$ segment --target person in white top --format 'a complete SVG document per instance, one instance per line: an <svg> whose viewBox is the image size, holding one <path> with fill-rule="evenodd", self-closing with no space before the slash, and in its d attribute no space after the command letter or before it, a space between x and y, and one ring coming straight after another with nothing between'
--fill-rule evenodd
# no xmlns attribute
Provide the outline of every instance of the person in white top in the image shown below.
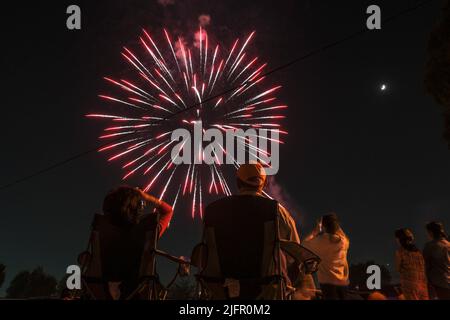
<svg viewBox="0 0 450 320"><path fill-rule="evenodd" d="M317 274L320 286L324 299L329 300L345 300L346 288L349 283L349 270L347 258L347 254L349 247L349 240L341 228L335 213L331 213L322 217L311 234L303 241L303 246L310 250L320 257L321 261Z"/></svg>

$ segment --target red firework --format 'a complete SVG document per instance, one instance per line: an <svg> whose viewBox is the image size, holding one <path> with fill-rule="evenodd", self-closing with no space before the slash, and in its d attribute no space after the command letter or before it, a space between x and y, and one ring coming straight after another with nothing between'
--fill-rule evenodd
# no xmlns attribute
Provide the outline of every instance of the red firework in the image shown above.
<svg viewBox="0 0 450 320"><path fill-rule="evenodd" d="M202 217L204 190L210 194L221 194L230 195L231 191L223 172L225 164L218 161L211 165L202 164L176 165L171 160L171 147L175 141L171 141L171 132L181 127L193 131L193 123L200 120L204 129L216 128L222 131L255 128L276 131L280 134L287 134L277 121L286 117L280 113L288 106L278 104L274 95L282 86L264 86L266 63L258 63L258 57L251 57L247 50L251 41L255 35L254 31L242 41L237 38L228 53L221 49L219 45L211 46L206 30L200 28L194 37L195 43L192 47L188 46L181 37L174 42L165 29L163 37L164 45L161 49L145 29L139 39L144 55L140 59L136 53L124 47L122 55L137 76L132 80L103 78L117 89L113 95L109 94L98 95L114 111L109 114L102 113L85 115L91 118L100 118L111 121L112 125L104 129L101 140L111 140L98 152L110 152L109 161L118 160L124 161L122 167L126 172L123 178L125 180L138 173L147 177L145 191L159 192L160 199L173 197L165 200L176 205L179 196L189 196L192 200L192 218L197 213ZM247 153L254 155L259 160L258 154L266 152L243 141ZM234 167L239 167L239 162L233 158ZM221 146L222 151L226 153L225 149ZM173 189L174 193L167 192Z"/></svg>

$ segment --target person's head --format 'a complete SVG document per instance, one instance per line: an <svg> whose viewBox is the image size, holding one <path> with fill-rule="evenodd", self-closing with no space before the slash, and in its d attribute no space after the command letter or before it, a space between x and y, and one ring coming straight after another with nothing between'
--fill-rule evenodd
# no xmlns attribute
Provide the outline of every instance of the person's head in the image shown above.
<svg viewBox="0 0 450 320"><path fill-rule="evenodd" d="M446 239L447 237L444 227L444 225L440 222L431 222L426 225L427 232L430 239L435 240Z"/></svg>
<svg viewBox="0 0 450 320"><path fill-rule="evenodd" d="M323 232L330 234L335 234L339 231L340 227L339 222L337 216L334 212L330 212L329 214L323 216L321 220L322 228Z"/></svg>
<svg viewBox="0 0 450 320"><path fill-rule="evenodd" d="M375 291L375 292L370 293L368 297L367 296L367 300L375 301L388 300L386 296L380 292L379 291Z"/></svg>
<svg viewBox="0 0 450 320"><path fill-rule="evenodd" d="M237 171L237 186L240 191L244 190L248 190L257 192L261 192L264 187L266 183L266 174L264 169L262 165L258 163L250 164L242 164Z"/></svg>
<svg viewBox="0 0 450 320"><path fill-rule="evenodd" d="M128 186L121 186L109 192L104 199L103 204L103 213L111 217L114 223L122 225L136 224L139 220L139 218L143 212L143 205L141 197L139 192L133 188Z"/></svg>
<svg viewBox="0 0 450 320"><path fill-rule="evenodd" d="M399 245L405 249L409 251L418 251L418 250L414 243L414 236L411 230L407 228L403 228L395 231L395 238L396 238Z"/></svg>

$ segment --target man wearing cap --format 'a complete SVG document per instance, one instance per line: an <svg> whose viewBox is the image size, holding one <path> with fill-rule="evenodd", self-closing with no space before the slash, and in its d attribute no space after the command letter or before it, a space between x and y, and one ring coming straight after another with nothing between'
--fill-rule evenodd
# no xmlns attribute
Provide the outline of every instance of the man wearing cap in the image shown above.
<svg viewBox="0 0 450 320"><path fill-rule="evenodd" d="M261 278L271 278L278 273L272 249L266 249L273 245L274 234L276 230L273 223L278 215L279 239L300 242L295 223L288 211L276 201L263 196L263 189L266 184L266 172L260 163L241 165L237 172L238 195L229 196L212 203L205 209L204 221L206 230L214 228L216 243L210 243L210 246L221 248L222 256L219 257L222 271L225 269L236 277L242 279L254 277L255 271L262 268ZM243 299L261 298L266 299L279 299L277 285L270 284L245 286L245 281L239 281L231 279L226 280L224 286L228 286L228 292L236 291L236 295ZM281 269L288 286L293 286L289 277L293 269L295 278L298 276L298 268L289 268L293 265L293 261L282 253L281 260ZM235 290L231 287L240 288Z"/></svg>
<svg viewBox="0 0 450 320"><path fill-rule="evenodd" d="M240 166L237 172L237 183L239 191L239 195L249 195L263 197L262 191L266 184L267 178L265 171L262 165L258 163L254 164L244 164ZM280 219L280 238L285 240L294 241L300 244L300 239L297 231L295 222L289 212L282 205L278 203L278 211Z"/></svg>

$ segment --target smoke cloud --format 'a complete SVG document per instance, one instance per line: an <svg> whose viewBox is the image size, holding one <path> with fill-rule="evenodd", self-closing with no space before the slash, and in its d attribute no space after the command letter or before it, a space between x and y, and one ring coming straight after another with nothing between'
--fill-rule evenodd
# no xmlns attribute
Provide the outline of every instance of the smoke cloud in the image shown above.
<svg viewBox="0 0 450 320"><path fill-rule="evenodd" d="M303 218L301 214L301 210L291 195L287 192L286 188L282 187L276 180L274 175L268 178L268 183L266 187L267 193L270 195L287 209L292 216L297 221L301 223L303 222Z"/></svg>
<svg viewBox="0 0 450 320"><path fill-rule="evenodd" d="M186 48L188 44L187 43L184 38L180 37L175 43L174 48L176 55L177 58L181 61L183 60L183 56L182 47L180 43L180 41L185 48ZM186 53L187 55L187 52Z"/></svg>
<svg viewBox="0 0 450 320"><path fill-rule="evenodd" d="M158 0L158 3L163 6L166 7L164 6L173 5L175 2L175 0Z"/></svg>
<svg viewBox="0 0 450 320"><path fill-rule="evenodd" d="M206 14L203 14L198 17L198 20L201 27L205 27L209 25L210 25L211 21L211 19L210 15Z"/></svg>

